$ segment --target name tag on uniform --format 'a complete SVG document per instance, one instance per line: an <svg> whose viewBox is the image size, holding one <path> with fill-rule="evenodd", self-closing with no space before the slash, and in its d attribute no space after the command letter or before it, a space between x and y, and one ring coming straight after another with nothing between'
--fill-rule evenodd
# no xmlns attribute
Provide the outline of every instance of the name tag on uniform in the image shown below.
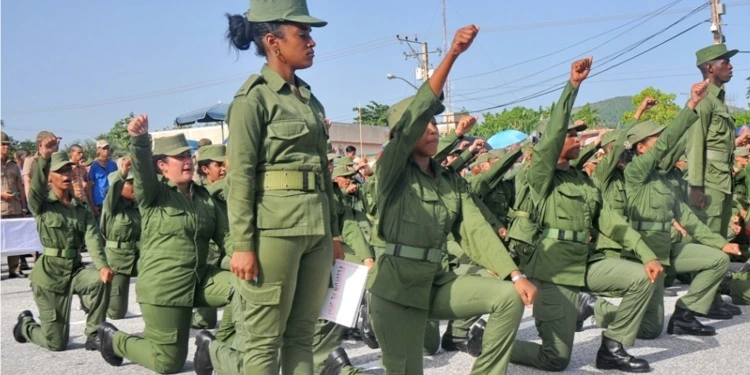
<svg viewBox="0 0 750 375"><path fill-rule="evenodd" d="M336 260L331 270L331 281L328 289L319 315L320 319L331 321L343 326L350 327L354 327L358 316L359 309L365 288L368 272L368 268L362 265L350 262L340 260Z"/></svg>

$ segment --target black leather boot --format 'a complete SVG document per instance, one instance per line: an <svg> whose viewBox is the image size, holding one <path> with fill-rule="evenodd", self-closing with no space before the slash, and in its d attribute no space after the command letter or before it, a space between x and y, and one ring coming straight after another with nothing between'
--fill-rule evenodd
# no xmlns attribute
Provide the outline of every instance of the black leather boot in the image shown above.
<svg viewBox="0 0 750 375"><path fill-rule="evenodd" d="M487 322L483 319L479 319L471 328L469 333L468 348L468 354L473 357L477 357L482 354L483 336Z"/></svg>
<svg viewBox="0 0 750 375"><path fill-rule="evenodd" d="M322 375L339 375L344 367L348 366L352 366L347 354L343 348L339 347L329 354L329 355L325 362L325 366L322 372Z"/></svg>
<svg viewBox="0 0 750 375"><path fill-rule="evenodd" d="M449 329L443 335L441 341L441 346L444 350L449 352L454 351L459 351L463 352L468 353L468 343L469 339L467 335L467 337L453 337Z"/></svg>
<svg viewBox="0 0 750 375"><path fill-rule="evenodd" d="M579 292L579 301L577 309L577 313L576 332L580 332L583 331L583 325L586 319L594 315L594 307L597 300L597 297L590 293L586 292Z"/></svg>
<svg viewBox="0 0 750 375"><path fill-rule="evenodd" d="M372 327L372 323L368 312L368 308L366 304L360 305L360 317L358 320L359 327L357 327L360 333L362 340L368 347L372 349L376 349L380 347Z"/></svg>
<svg viewBox="0 0 750 375"><path fill-rule="evenodd" d="M631 356L624 348L621 343L610 339L602 334L602 342L597 354L596 361L596 368L604 370L617 370L634 373L643 373L651 371L648 361Z"/></svg>
<svg viewBox="0 0 750 375"><path fill-rule="evenodd" d="M704 325L697 320L695 316L695 313L689 310L676 306L673 314L668 323L667 332L668 334L683 335L706 336L711 336L716 335L716 331L714 327Z"/></svg>
<svg viewBox="0 0 750 375"><path fill-rule="evenodd" d="M101 349L101 339L97 336L88 336L84 346L85 350L90 351L100 351Z"/></svg>
<svg viewBox="0 0 750 375"><path fill-rule="evenodd" d="M100 353L106 362L113 366L121 366L123 361L122 357L116 355L113 346L114 335L118 330L115 326L107 322L103 322L98 329L98 336L101 341Z"/></svg>
<svg viewBox="0 0 750 375"><path fill-rule="evenodd" d="M705 314L694 312L694 316L703 317L715 320L729 320L733 318L732 312L725 308L720 304L714 302L711 306L709 311Z"/></svg>
<svg viewBox="0 0 750 375"><path fill-rule="evenodd" d="M723 309L729 312L734 316L742 315L742 313L741 309L737 306L731 303L727 302L722 299L719 304L718 306Z"/></svg>
<svg viewBox="0 0 750 375"><path fill-rule="evenodd" d="M28 310L24 310L19 314L17 318L17 322L13 329L13 335L16 342L21 343L25 343L28 341L24 336L22 332L23 326L23 322L25 318L29 318L33 320L33 314Z"/></svg>
<svg viewBox="0 0 750 375"><path fill-rule="evenodd" d="M208 331L202 329L195 337L196 350L193 363L196 374L201 375L211 375L214 369L212 363L210 356L209 347L211 343L216 338Z"/></svg>
<svg viewBox="0 0 750 375"><path fill-rule="evenodd" d="M718 292L722 295L730 295L730 284L732 280L732 274L731 272L727 272L727 273L722 280L720 284Z"/></svg>

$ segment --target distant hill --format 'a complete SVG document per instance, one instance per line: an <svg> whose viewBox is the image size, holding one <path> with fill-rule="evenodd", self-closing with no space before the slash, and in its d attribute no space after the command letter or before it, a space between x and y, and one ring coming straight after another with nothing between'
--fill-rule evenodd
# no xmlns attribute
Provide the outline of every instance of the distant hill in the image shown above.
<svg viewBox="0 0 750 375"><path fill-rule="evenodd" d="M635 109L631 102L632 100L632 96L620 96L593 103L590 103L591 107L595 110L608 126L613 127L619 123L624 113ZM574 111L575 113L578 108L575 108Z"/></svg>

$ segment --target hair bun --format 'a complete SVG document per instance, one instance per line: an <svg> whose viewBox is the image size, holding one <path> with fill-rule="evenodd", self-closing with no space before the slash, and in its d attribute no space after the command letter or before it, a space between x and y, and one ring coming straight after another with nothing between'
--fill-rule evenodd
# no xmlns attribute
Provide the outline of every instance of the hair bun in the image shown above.
<svg viewBox="0 0 750 375"><path fill-rule="evenodd" d="M253 42L253 38L251 25L244 15L236 15L225 14L228 20L229 26L226 37L238 50L247 50Z"/></svg>

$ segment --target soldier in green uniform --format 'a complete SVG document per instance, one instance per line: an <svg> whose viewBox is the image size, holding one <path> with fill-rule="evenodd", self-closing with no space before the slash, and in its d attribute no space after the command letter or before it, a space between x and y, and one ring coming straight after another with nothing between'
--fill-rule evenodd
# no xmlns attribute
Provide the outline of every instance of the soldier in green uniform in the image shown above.
<svg viewBox="0 0 750 375"><path fill-rule="evenodd" d="M550 371L560 371L566 368L570 360L576 327L579 292L585 288L595 293L616 292L624 295L618 311L602 336L602 342L596 358L596 368L638 372L648 371L650 367L646 360L635 358L626 352L623 345L632 345L654 287L653 283L663 270L655 255L623 218L602 203L600 192L586 175L570 163L579 156L580 148L579 130L586 128L581 125L567 125L580 84L590 73L592 57L573 62L570 78L544 129L540 142L535 146L529 167L524 173L532 205L532 222L539 229L532 229L531 245L521 246L517 250L522 269L527 273L539 291L534 307L534 317L542 344L523 341L516 342L511 357L511 362ZM634 249L644 266L597 254L589 255L592 227L623 246Z"/></svg>
<svg viewBox="0 0 750 375"><path fill-rule="evenodd" d="M715 335L715 329L699 322L695 316L706 316L717 319L731 319L732 314L726 311L710 309L712 301L728 265L727 253L739 253L739 246L727 242L722 236L713 232L696 217L686 204L682 203L658 167L661 162L698 117L695 111L706 92L708 84L703 82L691 87L691 97L686 107L662 134L663 127L649 121L638 124L629 129L626 147L630 147L636 155L625 170L626 188L628 198L626 212L633 227L639 231L648 245L656 251L659 261L675 273L696 273L688 294L678 300L667 329L668 334ZM663 329L663 281L659 279L638 333L638 338L651 339L658 337ZM674 218L701 244L672 244L670 231ZM621 253L624 258L635 259L633 252L626 250Z"/></svg>
<svg viewBox="0 0 750 375"><path fill-rule="evenodd" d="M687 146L689 177L689 196L690 204L699 218L714 232L724 236L729 225L732 205L732 154L734 147L734 122L725 101L725 93L722 87L732 79L732 66L729 59L736 54L738 50L728 50L725 44L717 44L696 51L697 65L705 80L709 81L708 94L696 109L699 118L690 130L690 140Z"/></svg>
<svg viewBox="0 0 750 375"><path fill-rule="evenodd" d="M21 313L13 330L14 339L20 343L30 342L53 351L61 351L67 349L69 334L72 293L79 294L89 310L84 333L87 337L85 348L89 350L98 350L101 344L101 335L97 333L97 326L105 321L109 295L105 284L111 282L113 275L103 250L98 242L99 232L91 210L72 196L71 161L66 153L53 151L49 144L41 143L39 151L30 182L28 200L30 209L35 219L44 254L38 258L29 278L35 302L39 310L39 322L35 321L30 311L26 310ZM85 244L96 268L86 268L82 265L80 250ZM55 142L54 150L58 149Z"/></svg>
<svg viewBox="0 0 750 375"><path fill-rule="evenodd" d="M226 202L218 192L223 192L225 186L226 168L224 164L226 157L226 146L222 145L211 145L210 144L201 147L198 151L197 164L198 165L197 172L204 184L204 186L215 199L224 213L226 213ZM200 329L214 329L217 323L217 308L199 308L195 310L192 320L191 328ZM219 248L214 242L209 245L209 252L207 260L207 264L224 269L228 270L228 259L223 249ZM231 308L227 308L223 319L227 319L227 313L231 311Z"/></svg>
<svg viewBox="0 0 750 375"><path fill-rule="evenodd" d="M208 348L211 362L196 367L209 374L211 366L219 372L243 372L248 374L313 373L312 341L318 316L328 285L333 257L344 258L340 242L331 239L339 236L338 229L332 226L335 214L327 154L328 129L323 106L312 93L309 85L295 75L295 71L312 67L316 43L310 35L311 28L325 26L326 22L310 16L305 0L251 1L248 14L230 16L228 37L236 48L245 50L255 43L257 54L267 60L259 75L252 75L236 93L227 115L231 135L227 149L231 166L228 171L228 212L233 242L230 267L235 276L236 298L240 299L239 308L234 310L237 332L231 348L215 341Z"/></svg>
<svg viewBox="0 0 750 375"><path fill-rule="evenodd" d="M474 363L472 374L505 374L509 355L522 313L522 303L531 304L536 289L524 278L475 204L464 181L453 170L445 170L431 157L437 152L438 134L433 117L444 108L438 99L451 67L459 55L471 45L478 31L473 24L458 31L450 49L428 82L422 85L416 96L403 100L390 108L388 116L391 138L378 162L375 203L376 208L375 232L384 244L369 275L367 288L370 294L369 309L376 335L382 350L382 362L387 374L423 374L422 351L427 320L466 318L488 313L490 317L485 330L482 353ZM471 258L483 267L489 269L501 279L511 278L513 282L459 275L444 269L441 263L446 251L447 233L452 233Z"/></svg>
<svg viewBox="0 0 750 375"><path fill-rule="evenodd" d="M226 216L207 190L193 182L193 168L190 148L183 134L154 139L153 153L148 132L148 117L140 114L127 125L128 132L131 137L130 149L135 195L143 223L140 245L140 256L136 286L137 300L140 305L145 325L142 337L118 331L111 323L103 323L98 329L102 340L101 355L110 365L120 366L124 357L157 373L174 373L182 370L187 356L193 307L223 307L232 299L231 273L206 264L211 239L221 247L226 247L230 240ZM157 167L163 178L161 182L156 172Z"/></svg>
<svg viewBox="0 0 750 375"><path fill-rule="evenodd" d="M139 244L141 232L141 216L135 201L133 182L134 177L130 170L130 162L126 162L121 170L113 173L108 177L110 188L103 203L102 212L100 223L102 235L105 241L105 250L108 262L115 273L111 285L108 313L109 318L115 320L124 318L127 312L130 286L130 278L137 275L137 264L139 256Z"/></svg>
<svg viewBox="0 0 750 375"><path fill-rule="evenodd" d="M750 200L748 200L746 177L750 169L748 169L748 162L750 159L750 151L745 147L737 147L734 152L734 162L733 171L734 175L733 200L732 216L728 230L728 238L731 242L739 244L743 249L743 256L739 257L733 257L731 261L745 262L748 258L747 246L750 244L745 230L747 221L747 211L750 206Z"/></svg>

